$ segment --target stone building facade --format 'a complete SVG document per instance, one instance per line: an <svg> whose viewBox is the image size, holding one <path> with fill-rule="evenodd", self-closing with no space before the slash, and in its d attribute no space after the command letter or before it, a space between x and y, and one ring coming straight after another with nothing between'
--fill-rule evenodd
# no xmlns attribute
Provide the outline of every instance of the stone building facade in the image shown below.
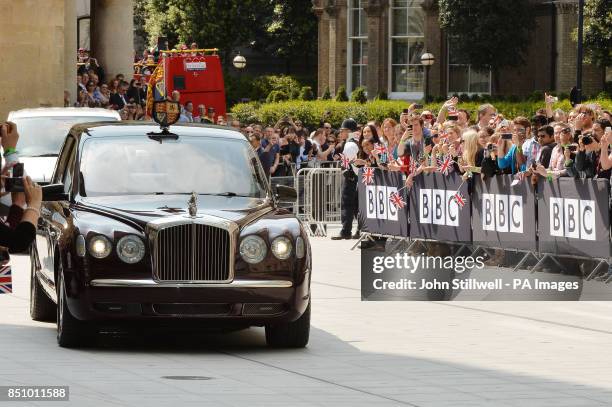
<svg viewBox="0 0 612 407"><path fill-rule="evenodd" d="M569 93L576 80L576 44L572 38L572 32L577 25L577 0L563 0L559 1L535 0L536 24L524 65L518 68L501 70L499 77L500 88L495 91L491 72L473 70L459 55L453 54L452 46L439 24L437 0L313 0L314 10L319 22L318 41L319 45L318 64L318 95L323 94L328 87L333 95L342 84L350 92L358 86L366 87L369 99L384 91L391 98L416 100L423 97L425 84L425 71L419 59L424 52L433 53L436 59L428 75L429 95L445 97L454 93L481 94L527 95L536 90L550 90ZM583 66L583 95L597 94L604 86L605 73L603 69L588 65Z"/></svg>
<svg viewBox="0 0 612 407"><path fill-rule="evenodd" d="M85 1L91 12L91 23L90 27L92 51L109 75L132 72L133 55L133 0L0 0L0 71L0 121L5 120L9 111L23 108L63 106L64 89L70 91L73 103L75 98L77 49L77 31L78 9L82 8Z"/></svg>

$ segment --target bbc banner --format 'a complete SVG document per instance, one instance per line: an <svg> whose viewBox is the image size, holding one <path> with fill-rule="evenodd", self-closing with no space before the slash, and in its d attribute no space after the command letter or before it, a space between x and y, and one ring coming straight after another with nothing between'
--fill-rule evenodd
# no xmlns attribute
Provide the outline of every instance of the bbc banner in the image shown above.
<svg viewBox="0 0 612 407"><path fill-rule="evenodd" d="M442 241L465 242L471 242L471 226L470 197L468 191L468 182L464 182L459 174L453 173L447 176L443 174L436 173L432 174L422 174L415 177L409 198L410 208L410 238L430 239Z"/></svg>
<svg viewBox="0 0 612 407"><path fill-rule="evenodd" d="M536 228L536 220L535 194L528 178L522 181L515 181L511 175L500 175L495 177L483 179L479 176L475 176L473 182L472 205L472 223L473 241L475 245L503 248L509 248L533 251L537 251Z"/></svg>
<svg viewBox="0 0 612 407"><path fill-rule="evenodd" d="M405 237L409 236L407 193L404 183L403 175L398 172L384 171L377 169L373 169L373 177L368 174L364 175L364 170L360 170L358 187L359 201L359 211L362 223L370 234Z"/></svg>
<svg viewBox="0 0 612 407"><path fill-rule="evenodd" d="M560 178L551 182L542 179L538 184L538 219L539 251L543 253L566 254L607 259L610 255L610 220L609 207L610 185L609 181L593 179L578 180L566 178Z"/></svg>

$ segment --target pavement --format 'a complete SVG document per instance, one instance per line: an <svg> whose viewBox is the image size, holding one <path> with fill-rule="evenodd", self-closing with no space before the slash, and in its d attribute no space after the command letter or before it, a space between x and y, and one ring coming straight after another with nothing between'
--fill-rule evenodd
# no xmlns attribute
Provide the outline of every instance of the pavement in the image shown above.
<svg viewBox="0 0 612 407"><path fill-rule="evenodd" d="M309 346L302 350L274 350L266 347L263 328L254 328L229 334L173 334L134 340L101 337L95 346L77 350L58 348L55 338L55 324L31 322L28 311L29 291L29 258L14 257L14 294L0 296L0 342L4 357L0 367L0 385L70 385L70 402L52 402L53 406L276 406L417 406L421 407L502 406L612 406L612 302L361 302L359 251L349 251L354 241L332 241L327 238L313 238L312 327ZM0 406L46 406L49 402L0 402Z"/></svg>

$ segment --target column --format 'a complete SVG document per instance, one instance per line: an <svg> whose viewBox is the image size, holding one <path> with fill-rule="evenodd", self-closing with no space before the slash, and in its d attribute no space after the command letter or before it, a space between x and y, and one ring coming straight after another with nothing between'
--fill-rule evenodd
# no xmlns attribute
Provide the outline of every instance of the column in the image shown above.
<svg viewBox="0 0 612 407"><path fill-rule="evenodd" d="M0 48L1 52L0 75L3 80L0 95L0 121L6 120L7 115L10 111L25 108L63 106L64 72L64 0L49 0L37 2L34 7L33 2L0 0Z"/></svg>
<svg viewBox="0 0 612 407"><path fill-rule="evenodd" d="M387 69L388 67L386 55L388 46L385 33L385 26L384 22L388 5L388 1L380 0L369 0L364 9L367 15L368 39L368 50L367 87L368 99L372 99L376 97L378 93L387 89L385 78L387 77Z"/></svg>
<svg viewBox="0 0 612 407"><path fill-rule="evenodd" d="M338 24L339 6L334 1L328 0L325 8L325 12L327 15L329 23L328 28L328 37L329 41L328 46L328 82L330 90L334 96L338 88L343 83L338 83L336 73L339 61L338 60L337 50L338 36Z"/></svg>
<svg viewBox="0 0 612 407"><path fill-rule="evenodd" d="M77 56L77 23L76 0L64 0L65 11L64 16L64 89L70 93L70 103L71 107L75 103L77 98L76 91L76 73L77 69L76 64Z"/></svg>
<svg viewBox="0 0 612 407"><path fill-rule="evenodd" d="M92 0L91 14L92 34L92 55L97 58L99 62L105 70L106 80L120 73L124 74L127 79L131 78L133 71L134 49L133 4L132 0Z"/></svg>
<svg viewBox="0 0 612 407"><path fill-rule="evenodd" d="M437 1L433 0L426 0L422 3L422 7L425 12L424 39L425 45L424 50L433 54L435 58L435 63L430 67L429 76L429 96L433 97L442 95L446 95L447 89L446 75L448 62L447 57L446 41L439 25L439 10Z"/></svg>
<svg viewBox="0 0 612 407"><path fill-rule="evenodd" d="M315 0L314 3L313 9L318 21L318 60L317 69L318 79L317 96L321 96L329 85L329 74L328 70L329 64L329 51L328 47L329 41L329 22L322 4L322 0ZM333 91L331 87L329 91Z"/></svg>

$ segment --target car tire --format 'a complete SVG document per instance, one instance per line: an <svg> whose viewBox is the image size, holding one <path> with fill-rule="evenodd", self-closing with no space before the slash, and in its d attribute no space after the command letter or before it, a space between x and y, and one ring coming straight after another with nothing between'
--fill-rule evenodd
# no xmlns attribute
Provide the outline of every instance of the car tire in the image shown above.
<svg viewBox="0 0 612 407"><path fill-rule="evenodd" d="M66 296L66 291L63 273L60 262L60 268L58 271L58 293L57 316L57 342L60 347L71 348L78 347L83 344L84 340L87 336L86 325L74 317L70 312L67 305Z"/></svg>
<svg viewBox="0 0 612 407"><path fill-rule="evenodd" d="M271 347L282 348L305 348L309 340L311 306L310 301L307 308L303 315L295 321L276 325L269 325L265 327L266 339L267 345Z"/></svg>
<svg viewBox="0 0 612 407"><path fill-rule="evenodd" d="M57 312L55 304L44 291L36 275L35 264L32 256L30 256L31 262L30 300L30 315L33 320L44 322L55 322Z"/></svg>

